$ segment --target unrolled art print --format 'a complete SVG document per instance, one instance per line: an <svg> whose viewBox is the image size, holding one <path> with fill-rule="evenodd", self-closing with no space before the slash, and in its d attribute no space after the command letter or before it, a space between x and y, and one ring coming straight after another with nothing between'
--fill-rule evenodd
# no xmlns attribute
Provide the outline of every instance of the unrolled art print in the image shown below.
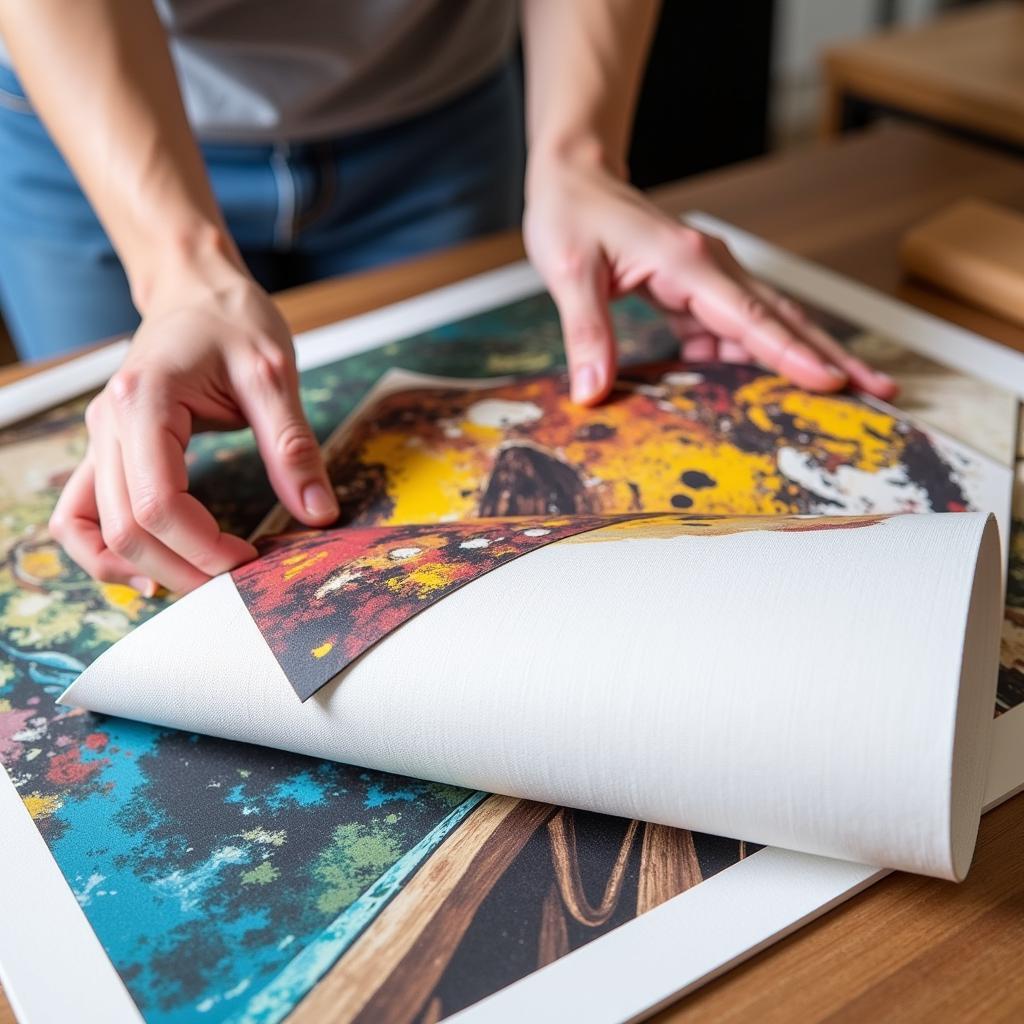
<svg viewBox="0 0 1024 1024"><path fill-rule="evenodd" d="M86 450L82 399L0 433L0 759L84 913L144 1018L151 1023L310 1020L327 1007L339 1018L439 1019L466 1007L756 853L736 840L509 800L59 707L54 698L101 652L168 604L86 578L46 536L46 522L65 479ZM308 371L301 382L307 409L321 439L332 434L390 366L467 378L529 373L555 375L494 398L536 406L469 412L481 395L468 386L425 387L423 410L396 394L391 417L369 423L354 448L337 448L337 484L351 465L359 474L343 497L353 522L441 522L445 516L606 513L660 509L698 513L877 512L971 501L975 464L927 440L907 419L850 400L803 397L752 369L710 368L627 373L629 385L604 412L572 412L557 375L561 344L554 308L545 295L532 297ZM233 533L250 533L274 502L249 435L198 437L188 452L194 491ZM672 358L677 344L656 313L632 298L616 305L615 320L626 363ZM1021 701L1020 546L1012 548L1009 637L1000 696L1004 709ZM677 439L647 460L648 423L661 424Z"/></svg>

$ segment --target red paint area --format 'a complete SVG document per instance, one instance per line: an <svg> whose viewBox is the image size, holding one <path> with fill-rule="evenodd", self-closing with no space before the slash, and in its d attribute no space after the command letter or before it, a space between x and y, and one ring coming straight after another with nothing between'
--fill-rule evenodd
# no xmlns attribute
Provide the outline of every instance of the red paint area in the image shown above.
<svg viewBox="0 0 1024 1024"><path fill-rule="evenodd" d="M84 741L85 746L94 751L102 751L107 745L109 738L107 734L100 732L94 732L87 735Z"/></svg>
<svg viewBox="0 0 1024 1024"><path fill-rule="evenodd" d="M47 773L47 779L54 784L63 785L74 785L86 782L108 763L107 759L98 759L87 762L82 762L79 748L75 747L65 752L54 755L50 761Z"/></svg>

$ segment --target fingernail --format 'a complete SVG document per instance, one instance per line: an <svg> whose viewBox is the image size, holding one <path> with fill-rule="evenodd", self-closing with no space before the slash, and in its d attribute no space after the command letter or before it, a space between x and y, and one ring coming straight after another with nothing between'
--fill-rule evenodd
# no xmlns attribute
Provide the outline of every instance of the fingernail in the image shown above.
<svg viewBox="0 0 1024 1024"><path fill-rule="evenodd" d="M152 579L142 576L135 576L130 578L129 585L146 598L151 598L156 595L157 585Z"/></svg>
<svg viewBox="0 0 1024 1024"><path fill-rule="evenodd" d="M599 377L596 367L591 364L584 364L575 371L572 382L572 397L574 402L585 402L595 397L599 391L600 385Z"/></svg>
<svg viewBox="0 0 1024 1024"><path fill-rule="evenodd" d="M339 511L335 497L323 484L317 482L307 485L302 492L302 497L304 508L309 515L319 518L336 517Z"/></svg>
<svg viewBox="0 0 1024 1024"><path fill-rule="evenodd" d="M832 376L836 381L846 382L848 378L846 373L839 368L828 363L825 367L830 376Z"/></svg>

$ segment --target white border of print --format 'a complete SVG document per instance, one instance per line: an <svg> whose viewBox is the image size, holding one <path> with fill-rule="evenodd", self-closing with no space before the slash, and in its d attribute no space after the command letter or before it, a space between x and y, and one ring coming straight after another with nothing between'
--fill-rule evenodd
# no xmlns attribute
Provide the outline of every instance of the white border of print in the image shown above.
<svg viewBox="0 0 1024 1024"><path fill-rule="evenodd" d="M719 974L859 892L886 873L878 869L769 848L461 1012L458 1021L485 1024L550 1016L561 1007L587 1020L612 1022L642 1017ZM22 1024L71 1019L108 1024L136 1024L142 1019L22 803L8 774L0 774L0 979ZM891 335L917 351L1024 397L1024 357L791 255L715 219L695 213L690 222L725 239L750 269L788 290L872 330ZM515 264L361 316L300 335L296 342L300 369L315 367L534 294L542 288L538 276L525 264ZM100 386L122 360L127 343L121 341L0 390L0 427ZM1024 787L1024 709L1023 705L996 719L986 803L991 807Z"/></svg>

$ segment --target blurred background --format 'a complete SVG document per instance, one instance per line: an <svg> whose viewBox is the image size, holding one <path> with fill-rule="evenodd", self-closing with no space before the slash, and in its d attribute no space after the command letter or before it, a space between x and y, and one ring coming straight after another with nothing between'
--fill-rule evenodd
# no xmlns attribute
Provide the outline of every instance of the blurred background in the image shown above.
<svg viewBox="0 0 1024 1024"><path fill-rule="evenodd" d="M880 116L916 116L881 104L845 97L828 118L829 100L823 68L824 53L880 33L917 31L938 17L966 7L1017 7L1009 0L827 0L666 0L644 82L630 157L631 174L636 185L649 187L762 155L770 151L824 140L830 134L865 125ZM0 364L14 361L14 351L0 320ZM981 141L1016 148L995 136ZM1019 63L1024 69L1024 49Z"/></svg>

